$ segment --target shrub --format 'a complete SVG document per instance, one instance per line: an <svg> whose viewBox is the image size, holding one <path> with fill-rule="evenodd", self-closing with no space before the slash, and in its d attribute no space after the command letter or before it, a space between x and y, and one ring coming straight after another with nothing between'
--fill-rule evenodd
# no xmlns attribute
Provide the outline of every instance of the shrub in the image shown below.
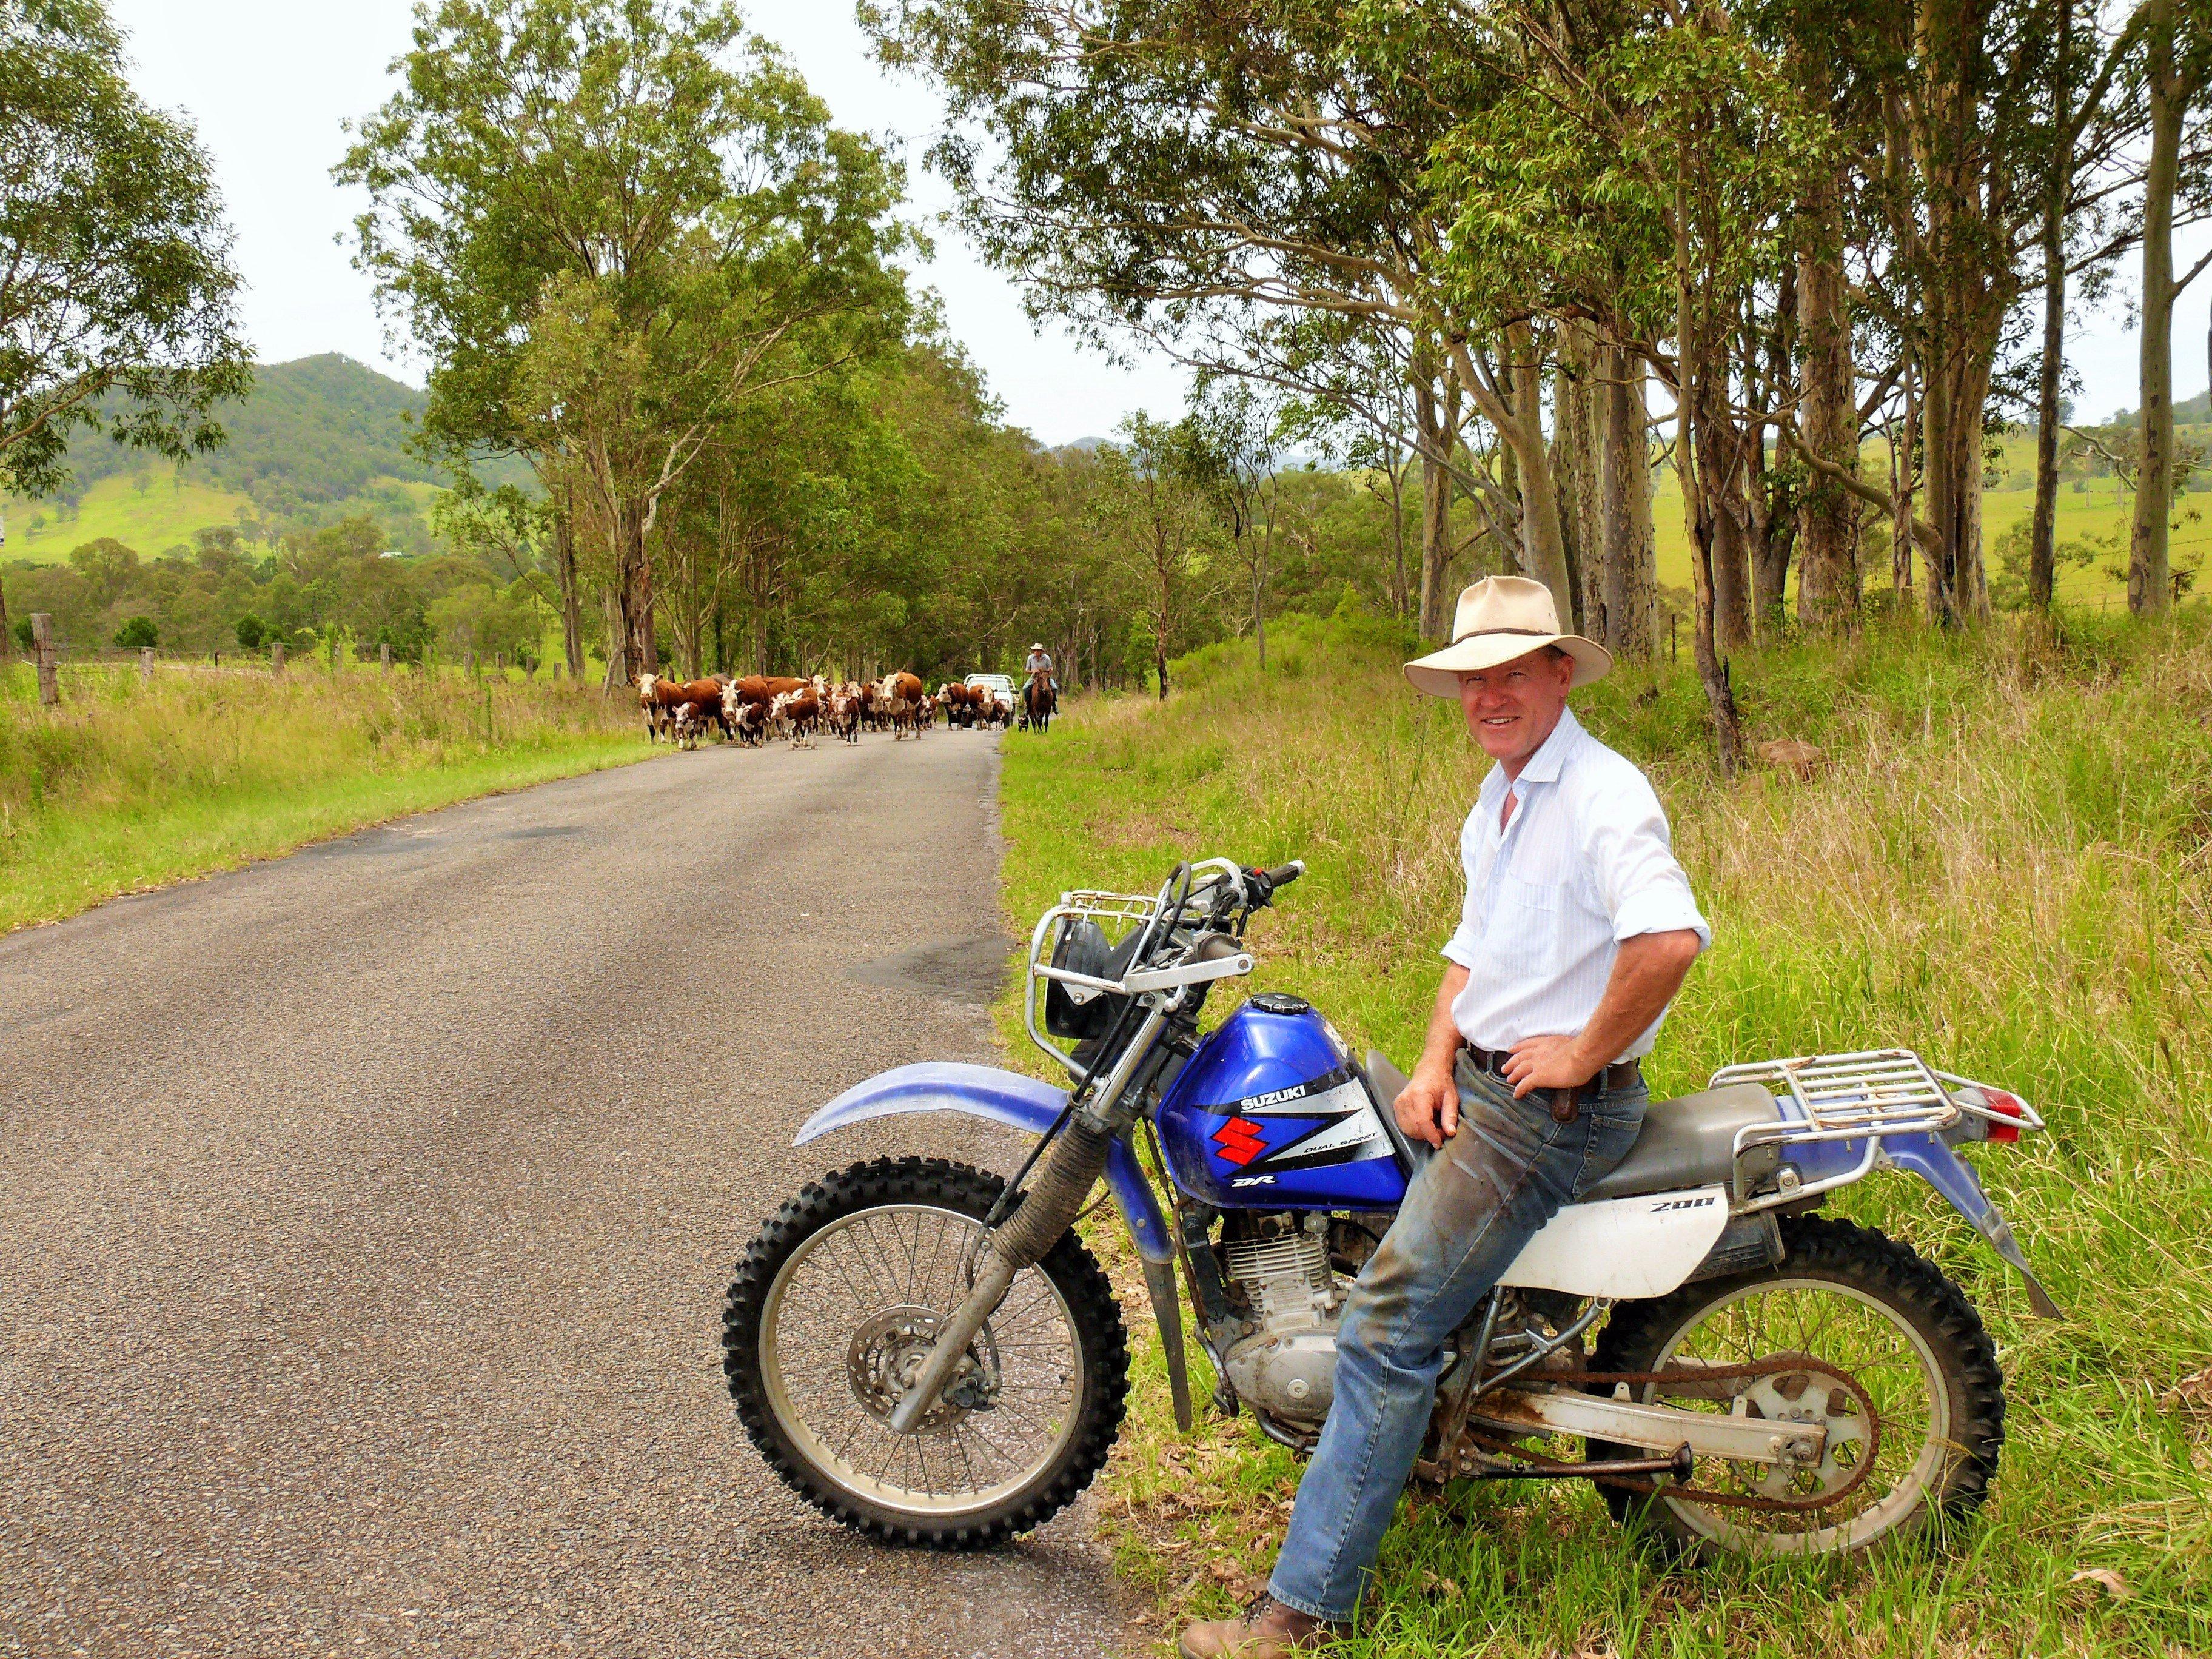
<svg viewBox="0 0 2212 1659"><path fill-rule="evenodd" d="M114 642L118 647L127 649L143 649L158 645L157 630L152 620L145 616L135 616L125 622L114 636Z"/></svg>

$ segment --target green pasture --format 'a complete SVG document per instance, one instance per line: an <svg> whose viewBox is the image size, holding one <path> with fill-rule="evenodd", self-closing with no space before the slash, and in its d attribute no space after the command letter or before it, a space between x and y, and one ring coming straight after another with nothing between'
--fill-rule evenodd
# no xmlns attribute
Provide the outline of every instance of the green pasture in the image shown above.
<svg viewBox="0 0 2212 1659"><path fill-rule="evenodd" d="M143 684L135 665L64 665L59 708L41 708L27 665L0 666L0 932L69 915L110 897L283 854L309 842L410 813L646 757L632 700L602 697L592 684L355 668L337 676L304 660L278 679L264 671L166 663Z"/></svg>
<svg viewBox="0 0 2212 1659"><path fill-rule="evenodd" d="M2134 496L2117 476L2074 476L2078 462L2063 477L2057 498L2057 540L2094 546L2088 564L2061 568L2057 586L2061 600L2091 611L2123 610ZM2002 459L1991 467L1999 480L1982 495L1985 556L1992 579L2001 573L2000 540L2009 528L2027 524L2033 510L2034 438L2027 433L2014 433L2003 439ZM2171 535L2171 558L2176 568L2199 571L2197 592L2212 591L2212 472L2201 468L2191 478L2199 487L2179 500ZM1659 471L1654 504L1658 578L1662 585L1688 592L1692 584L1679 479L1668 466ZM1883 443L1870 441L1863 449L1863 474L1879 488L1887 488L1887 452ZM1882 567L1862 572L1869 591L1887 591L1890 580L1886 544L1874 554ZM2184 444L2212 449L2212 426L2181 430ZM1916 590L1924 592L1924 579L1916 562ZM1794 607L1797 570L1793 563L1790 586Z"/></svg>
<svg viewBox="0 0 2212 1659"><path fill-rule="evenodd" d="M1670 1569L1615 1530L1593 1492L1576 1486L1468 1487L1407 1501L1384 1548L1381 1589L1346 1659L1426 1656L2179 1654L2212 1650L2212 629L2197 606L2157 631L2080 611L1959 639L1907 628L1735 659L1752 738L1805 738L1827 755L1813 782L1763 771L1724 781L1708 761L1700 693L1686 669L1627 665L1577 700L1589 725L1650 770L1717 939L1674 1011L1651 1069L1656 1090L1681 1091L1727 1060L1894 1044L2021 1091L2048 1115L2052 1133L1976 1159L2068 1318L2034 1319L2019 1285L1932 1193L1905 1175L1876 1176L1832 1206L1908 1241L1966 1286L1997 1338L2012 1403L2002 1469L1990 1503L1954 1536L1851 1560ZM1254 928L1262 987L1309 995L1352 1041L1412 1059L1462 894L1455 836L1480 774L1454 708L1413 696L1399 676L1394 629L1352 618L1278 627L1264 675L1244 642L1208 648L1184 662L1172 700L1079 701L1048 736L1006 739L1006 918L1019 933L1067 886L1151 890L1176 858L1221 854L1261 864L1303 856L1312 873ZM1157 1598L1157 1634L1256 1590L1282 1533L1298 1466L1238 1418L1176 1435L1139 1287L1124 1298L1139 1354L1131 1425L1109 1477L1104 1513L1124 1569Z"/></svg>
<svg viewBox="0 0 2212 1659"><path fill-rule="evenodd" d="M76 546L106 537L119 540L149 559L177 544L191 545L195 531L208 526L235 526L240 508L258 513L251 497L183 476L166 465L149 469L147 488L141 492L128 475L106 477L87 489L75 517L64 518L58 504L0 496L8 526L4 557L58 564ZM45 523L34 530L32 520L42 516Z"/></svg>

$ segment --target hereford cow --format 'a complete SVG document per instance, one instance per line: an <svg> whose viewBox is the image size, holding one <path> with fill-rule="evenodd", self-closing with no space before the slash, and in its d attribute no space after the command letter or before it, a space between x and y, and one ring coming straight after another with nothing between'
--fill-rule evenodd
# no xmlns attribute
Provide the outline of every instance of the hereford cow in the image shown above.
<svg viewBox="0 0 2212 1659"><path fill-rule="evenodd" d="M769 717L769 705L763 702L740 702L729 714L738 742L746 746L758 747L765 741Z"/></svg>
<svg viewBox="0 0 2212 1659"><path fill-rule="evenodd" d="M895 741L906 735L921 736L919 719L925 687L918 677L903 671L886 675L878 684L878 704L891 718Z"/></svg>
<svg viewBox="0 0 2212 1659"><path fill-rule="evenodd" d="M681 685L649 672L642 676L638 684L639 702L649 743L671 732L676 708L688 700Z"/></svg>
<svg viewBox="0 0 2212 1659"><path fill-rule="evenodd" d="M696 724L702 732L709 722L718 727L726 739L733 734L733 727L725 708L725 699L727 680L716 675L674 686L672 694L680 704L691 705L696 711ZM665 688L670 684L664 679L659 684Z"/></svg>
<svg viewBox="0 0 2212 1659"><path fill-rule="evenodd" d="M834 689L826 701L824 721L831 733L848 744L857 744L860 737L861 708L859 685L848 682Z"/></svg>
<svg viewBox="0 0 2212 1659"><path fill-rule="evenodd" d="M945 709L948 727L964 727L972 725L975 709L974 690L960 683L948 681L942 685L937 696L938 703Z"/></svg>
<svg viewBox="0 0 2212 1659"><path fill-rule="evenodd" d="M771 719L781 722L789 732L792 747L813 747L823 713L823 703L811 684L805 684L802 689L781 694L771 707Z"/></svg>

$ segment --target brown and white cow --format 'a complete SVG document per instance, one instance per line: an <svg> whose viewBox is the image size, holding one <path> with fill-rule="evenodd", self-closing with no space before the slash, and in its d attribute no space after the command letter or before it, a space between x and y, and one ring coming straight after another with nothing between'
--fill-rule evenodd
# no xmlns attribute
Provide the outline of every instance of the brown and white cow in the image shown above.
<svg viewBox="0 0 2212 1659"><path fill-rule="evenodd" d="M763 744L767 734L769 718L769 703L739 702L732 711L726 702L726 709L732 724L737 739L743 745L757 747Z"/></svg>
<svg viewBox="0 0 2212 1659"><path fill-rule="evenodd" d="M831 689L823 702L823 723L832 734L848 744L858 744L860 734L860 687L848 681Z"/></svg>
<svg viewBox="0 0 2212 1659"><path fill-rule="evenodd" d="M649 743L671 733L676 708L688 701L680 684L649 672L642 676L638 684L639 702Z"/></svg>
<svg viewBox="0 0 2212 1659"><path fill-rule="evenodd" d="M771 720L781 722L789 733L792 747L813 747L823 713L823 702L810 684L801 689L779 695L771 707Z"/></svg>
<svg viewBox="0 0 2212 1659"><path fill-rule="evenodd" d="M884 676L878 687L878 703L890 715L893 724L895 741L908 734L920 738L920 713L925 689L921 678L910 672L902 671Z"/></svg>

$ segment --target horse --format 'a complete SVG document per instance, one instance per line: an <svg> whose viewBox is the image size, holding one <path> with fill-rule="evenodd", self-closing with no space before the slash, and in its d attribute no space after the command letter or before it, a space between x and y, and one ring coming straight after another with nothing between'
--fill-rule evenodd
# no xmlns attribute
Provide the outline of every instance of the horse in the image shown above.
<svg viewBox="0 0 2212 1659"><path fill-rule="evenodd" d="M1024 689L1022 725L1025 728L1045 732L1057 708L1056 692L1047 676L1039 672L1031 676Z"/></svg>

